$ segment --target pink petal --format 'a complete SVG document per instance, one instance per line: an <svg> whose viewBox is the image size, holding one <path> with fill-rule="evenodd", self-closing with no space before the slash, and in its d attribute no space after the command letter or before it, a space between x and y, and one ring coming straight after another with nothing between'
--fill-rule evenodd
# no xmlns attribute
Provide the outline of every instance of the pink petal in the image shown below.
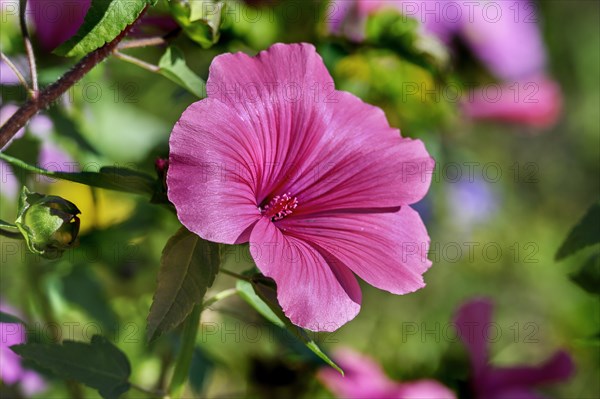
<svg viewBox="0 0 600 399"><path fill-rule="evenodd" d="M415 382L403 383L397 388L395 397L399 399L456 399L455 393L448 388L436 381L432 380L420 380Z"/></svg>
<svg viewBox="0 0 600 399"><path fill-rule="evenodd" d="M404 205L398 212L380 213L357 213L353 214L339 213L321 214L308 217L296 217L292 215L276 223L287 236L293 236L311 243L329 254L373 286L398 294L403 294L414 291L424 286L422 275L432 263L426 257L430 241L425 228L417 212Z"/></svg>
<svg viewBox="0 0 600 399"><path fill-rule="evenodd" d="M250 249L257 266L264 275L273 278L277 285L277 299L288 318L296 325L315 331L334 331L357 315L360 309L361 293L357 282L351 272L344 267L328 263L319 252L301 239L285 235L267 218L261 218L253 229L250 238Z"/></svg>
<svg viewBox="0 0 600 399"><path fill-rule="evenodd" d="M561 350L541 365L533 367L527 366L493 369L488 373L486 385L491 389L500 391L509 388L520 388L533 387L537 385L562 381L567 379L574 373L574 366L569 354Z"/></svg>
<svg viewBox="0 0 600 399"><path fill-rule="evenodd" d="M296 215L338 210L385 208L415 203L424 197L430 185L434 162L420 140L402 139L398 130L390 127L382 110L365 103L350 93L338 92L335 103L329 104L330 114L323 134L325 139L317 150L303 164L306 168L299 167L293 182L277 189L281 192L289 192L298 198L299 203Z"/></svg>
<svg viewBox="0 0 600 399"><path fill-rule="evenodd" d="M370 358L362 355L350 349L345 348L335 352L333 357L337 363L344 371L345 375L343 376L337 371L331 368L327 367L322 368L318 373L317 377L333 394L340 398L353 399L375 399L390 398L394 397L393 392L398 386L398 384L388 379L381 367Z"/></svg>
<svg viewBox="0 0 600 399"><path fill-rule="evenodd" d="M307 44L276 44L254 57L241 53L219 55L212 61L207 86L207 91L209 98L217 99L231 107L231 112L248 123L249 127L244 134L256 149L253 158L244 161L256 164L258 183L257 199L260 205L269 195L284 194L280 192L272 194L276 188L293 178L299 167L307 165L306 159L316 152L324 138L328 118L325 95L335 94L333 81L325 67L321 58L316 52L314 46Z"/></svg>
<svg viewBox="0 0 600 399"><path fill-rule="evenodd" d="M493 306L490 300L484 299L477 299L469 302L460 307L455 318L455 322L462 341L466 346L470 356L475 380L487 370L488 354L486 336L488 327L491 323Z"/></svg>
<svg viewBox="0 0 600 399"><path fill-rule="evenodd" d="M189 230L208 240L230 244L235 243L245 230L260 218L256 200L257 183L255 179L259 166L251 160L261 157L258 153L261 149L250 134L246 134L248 122L241 119L226 105L216 100L207 99L190 105L176 124L170 137L170 156L167 176L168 196L171 202L175 205L179 219Z"/></svg>
<svg viewBox="0 0 600 399"><path fill-rule="evenodd" d="M334 90L334 83L313 45L303 44L285 45L277 44L253 58L241 53L221 55L213 61L207 86L209 97L225 102L253 127L244 134L252 136L259 150L252 160L257 164L259 180L257 198L260 205L271 197L289 192L304 202L297 212L311 212L333 209L392 207L416 202L424 196L430 184L433 161L420 141L413 141L401 138L398 130L390 127L383 112L348 93ZM298 97L290 98L294 92Z"/></svg>

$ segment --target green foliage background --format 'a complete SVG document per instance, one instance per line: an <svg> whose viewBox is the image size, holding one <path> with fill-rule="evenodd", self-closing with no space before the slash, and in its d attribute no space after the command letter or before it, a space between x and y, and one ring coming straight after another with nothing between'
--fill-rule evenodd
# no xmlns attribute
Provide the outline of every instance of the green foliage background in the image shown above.
<svg viewBox="0 0 600 399"><path fill-rule="evenodd" d="M305 19L286 18L280 5L273 17L224 22L219 43L206 50L182 35L172 43L183 51L189 68L205 80L212 57L226 51L257 52L275 42L315 42L339 88L350 91L385 110L392 125L400 127L404 136L422 138L440 166L472 162L499 165L503 176L490 186L499 207L488 219L465 230L455 219L447 200L452 176L436 175L427 202L434 264L425 277L428 287L408 296L394 296L363 284L363 308L358 317L335 333L315 336L325 350L347 345L376 357L391 377L401 381L432 376L448 382L466 375L465 353L446 328L459 304L475 296L493 297L501 335L492 346L492 361L499 365L541 362L559 348L567 348L576 361L577 375L568 382L551 387L546 392L558 398L596 398L600 393L599 364L600 302L569 279L598 248L589 248L558 262L554 257L568 233L599 195L600 107L600 8L595 1L541 1L539 13L553 76L560 82L565 97L563 118L554 128L541 134L524 127L464 121L454 103L404 95L402 81L434 85L430 73L387 50L359 50L350 54L344 47L323 35L322 19L314 17L314 2L304 2ZM169 334L148 346L144 334L163 246L179 227L174 214L164 207L149 204L145 198L28 176L28 181L36 190L64 196L80 206L83 226L79 246L55 262L39 258L8 239L0 238L2 251L0 289L3 300L21 309L28 319L78 324L66 338L89 342L92 334L103 333L130 357L133 382L146 387L165 379L178 344L176 334ZM156 157L167 157L169 131L186 107L198 98L172 81L112 57L98 66L71 92L71 98L46 112L56 124L51 139L82 164L133 166L152 175ZM237 296L204 310L194 358L192 386L208 397L276 397L293 393L306 397L331 397L313 378L319 361L279 328L267 323ZM71 61L39 51L42 82L49 83L65 71ZM22 53L16 21L3 21L0 43L8 54ZM39 143L29 134L13 144L7 153L35 163ZM246 254L238 252L227 257L228 268L241 273L250 266ZM25 92L5 85L2 89L2 104L23 102ZM135 56L158 63L165 49L131 50ZM236 284L231 277L219 275L209 293L215 293ZM16 211L16 204L2 198L0 218L8 221ZM43 397L64 397L66 387L57 381ZM502 256L482 252L482 246L493 242L502 249ZM470 257L466 243L481 243ZM43 340L47 332L38 324L36 337ZM97 397L97 393L86 388L86 397ZM126 397L146 397L131 390ZM450 79L462 79L455 70Z"/></svg>

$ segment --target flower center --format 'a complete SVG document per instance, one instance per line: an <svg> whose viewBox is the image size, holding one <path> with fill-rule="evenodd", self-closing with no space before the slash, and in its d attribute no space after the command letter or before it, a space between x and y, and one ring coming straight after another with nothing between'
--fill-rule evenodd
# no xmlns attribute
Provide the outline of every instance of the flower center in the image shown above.
<svg viewBox="0 0 600 399"><path fill-rule="evenodd" d="M293 213L293 210L297 208L298 202L297 197L292 197L290 193L287 193L280 196L278 195L272 198L270 202L261 211L262 214L267 217L270 217L272 221L276 221L280 220L289 215Z"/></svg>

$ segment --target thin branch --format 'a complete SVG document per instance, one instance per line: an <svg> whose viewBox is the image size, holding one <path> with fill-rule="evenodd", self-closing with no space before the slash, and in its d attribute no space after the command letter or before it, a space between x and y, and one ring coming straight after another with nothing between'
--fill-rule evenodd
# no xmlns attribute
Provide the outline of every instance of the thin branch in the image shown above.
<svg viewBox="0 0 600 399"><path fill-rule="evenodd" d="M157 46L164 45L168 43L165 38L160 36L145 38L130 40L119 43L117 47L118 50L146 47L153 46Z"/></svg>
<svg viewBox="0 0 600 399"><path fill-rule="evenodd" d="M138 391L146 394L152 397L159 398L164 398L166 395L166 393L162 391L156 390L147 389L138 385L131 383L130 382L130 387Z"/></svg>
<svg viewBox="0 0 600 399"><path fill-rule="evenodd" d="M39 93L37 73L36 61L26 23L26 12L27 0L21 0L20 3L20 12L19 14L20 26L23 38L28 61L29 63L30 74L32 85L32 98L36 99Z"/></svg>
<svg viewBox="0 0 600 399"><path fill-rule="evenodd" d="M228 270L223 268L221 268L218 270L222 273L238 279L250 282L252 281L250 278L234 272Z"/></svg>
<svg viewBox="0 0 600 399"><path fill-rule="evenodd" d="M13 239L20 240L24 239L23 235L19 232L10 232L3 229L0 229L0 236L2 236Z"/></svg>
<svg viewBox="0 0 600 399"><path fill-rule="evenodd" d="M142 68L150 71L154 73L158 73L161 69L157 66L149 63L137 58L120 52L115 50L113 54L115 57L122 60L138 66Z"/></svg>
<svg viewBox="0 0 600 399"><path fill-rule="evenodd" d="M235 288L232 288L222 291L207 299L203 302L203 307L207 308L208 307L224 299L234 295L238 293L238 290Z"/></svg>
<svg viewBox="0 0 600 399"><path fill-rule="evenodd" d="M27 91L31 92L31 87L30 89L29 85L23 75L15 64L2 52L0 52L0 57L4 63L6 63L8 67L12 70L17 77L20 82L24 87Z"/></svg>
<svg viewBox="0 0 600 399"><path fill-rule="evenodd" d="M2 148L33 116L56 100L84 76L99 63L111 54L116 48L118 44L129 32L137 20L122 31L115 39L85 56L82 60L66 73L58 80L41 92L37 98L32 98L20 107L17 111L0 129L0 148ZM146 9L137 17L139 18L144 15Z"/></svg>

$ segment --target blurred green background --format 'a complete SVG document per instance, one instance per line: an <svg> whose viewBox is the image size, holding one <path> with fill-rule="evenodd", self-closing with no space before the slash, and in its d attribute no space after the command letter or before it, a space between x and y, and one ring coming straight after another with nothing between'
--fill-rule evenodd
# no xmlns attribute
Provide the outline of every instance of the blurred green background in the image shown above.
<svg viewBox="0 0 600 399"><path fill-rule="evenodd" d="M551 1L539 2L540 24L548 51L550 73L561 84L565 105L559 124L543 132L516 125L469 122L462 117L455 103L403 96L401 81L434 84L430 73L385 50L362 50L351 53L325 34L321 18L290 19L275 11L272 17L252 21L225 22L218 44L205 51L183 36L174 41L184 52L190 68L206 79L210 62L217 53L242 50L253 53L275 42L309 41L316 44L340 89L348 90L385 109L391 124L400 128L404 136L423 139L438 163L429 195L419 206L432 239L432 266L425 276L427 287L413 294L398 297L363 284L363 303L360 315L335 333L317 335L325 350L349 345L376 358L394 380L435 377L450 384L466 375L466 356L447 328L458 305L475 296L493 297L500 336L491 346L493 363L500 365L539 363L561 347L570 351L578 369L572 380L547 388L549 396L560 398L600 398L600 348L596 337L600 329L600 302L571 281L570 277L595 250L591 248L557 263L553 258L565 236L600 194L600 7L598 1ZM44 322L54 321L62 326L63 337L86 341L99 330L113 340L132 360L134 382L147 387L168 376L177 344L176 333L165 337L148 347L145 342L145 320L152 299L162 246L179 227L175 214L135 196L93 189L77 184L18 175L31 189L68 198L82 210L80 245L53 262L28 253L22 244L2 237L0 296L29 319L39 321L38 334L45 335ZM55 123L49 139L81 165L123 165L153 173L155 158L168 156L167 142L171 127L195 97L168 80L112 57L95 68L72 92L70 97L44 112ZM312 378L318 363L300 345L265 322L236 296L218 304L203 313L193 372L193 385L207 397L332 397ZM37 51L42 80L46 85L62 75L71 61ZM35 164L41 141L29 132L6 152ZM15 20L2 20L1 48L11 56L23 52ZM25 93L14 86L2 86L2 106L22 103ZM0 215L3 220L14 220L16 201L3 194ZM227 259L230 269L240 272L248 268L247 255L240 251ZM463 188L455 177L456 168L465 175L471 164L477 183ZM142 49L130 53L155 63L163 49ZM234 285L234 279L220 274L209 295ZM38 397L63 397L66 393L64 384L56 383ZM321 6L306 1L307 16ZM461 70L453 70L450 79L460 79ZM94 391L85 390L86 397L98 397ZM146 397L133 391L125 397Z"/></svg>

